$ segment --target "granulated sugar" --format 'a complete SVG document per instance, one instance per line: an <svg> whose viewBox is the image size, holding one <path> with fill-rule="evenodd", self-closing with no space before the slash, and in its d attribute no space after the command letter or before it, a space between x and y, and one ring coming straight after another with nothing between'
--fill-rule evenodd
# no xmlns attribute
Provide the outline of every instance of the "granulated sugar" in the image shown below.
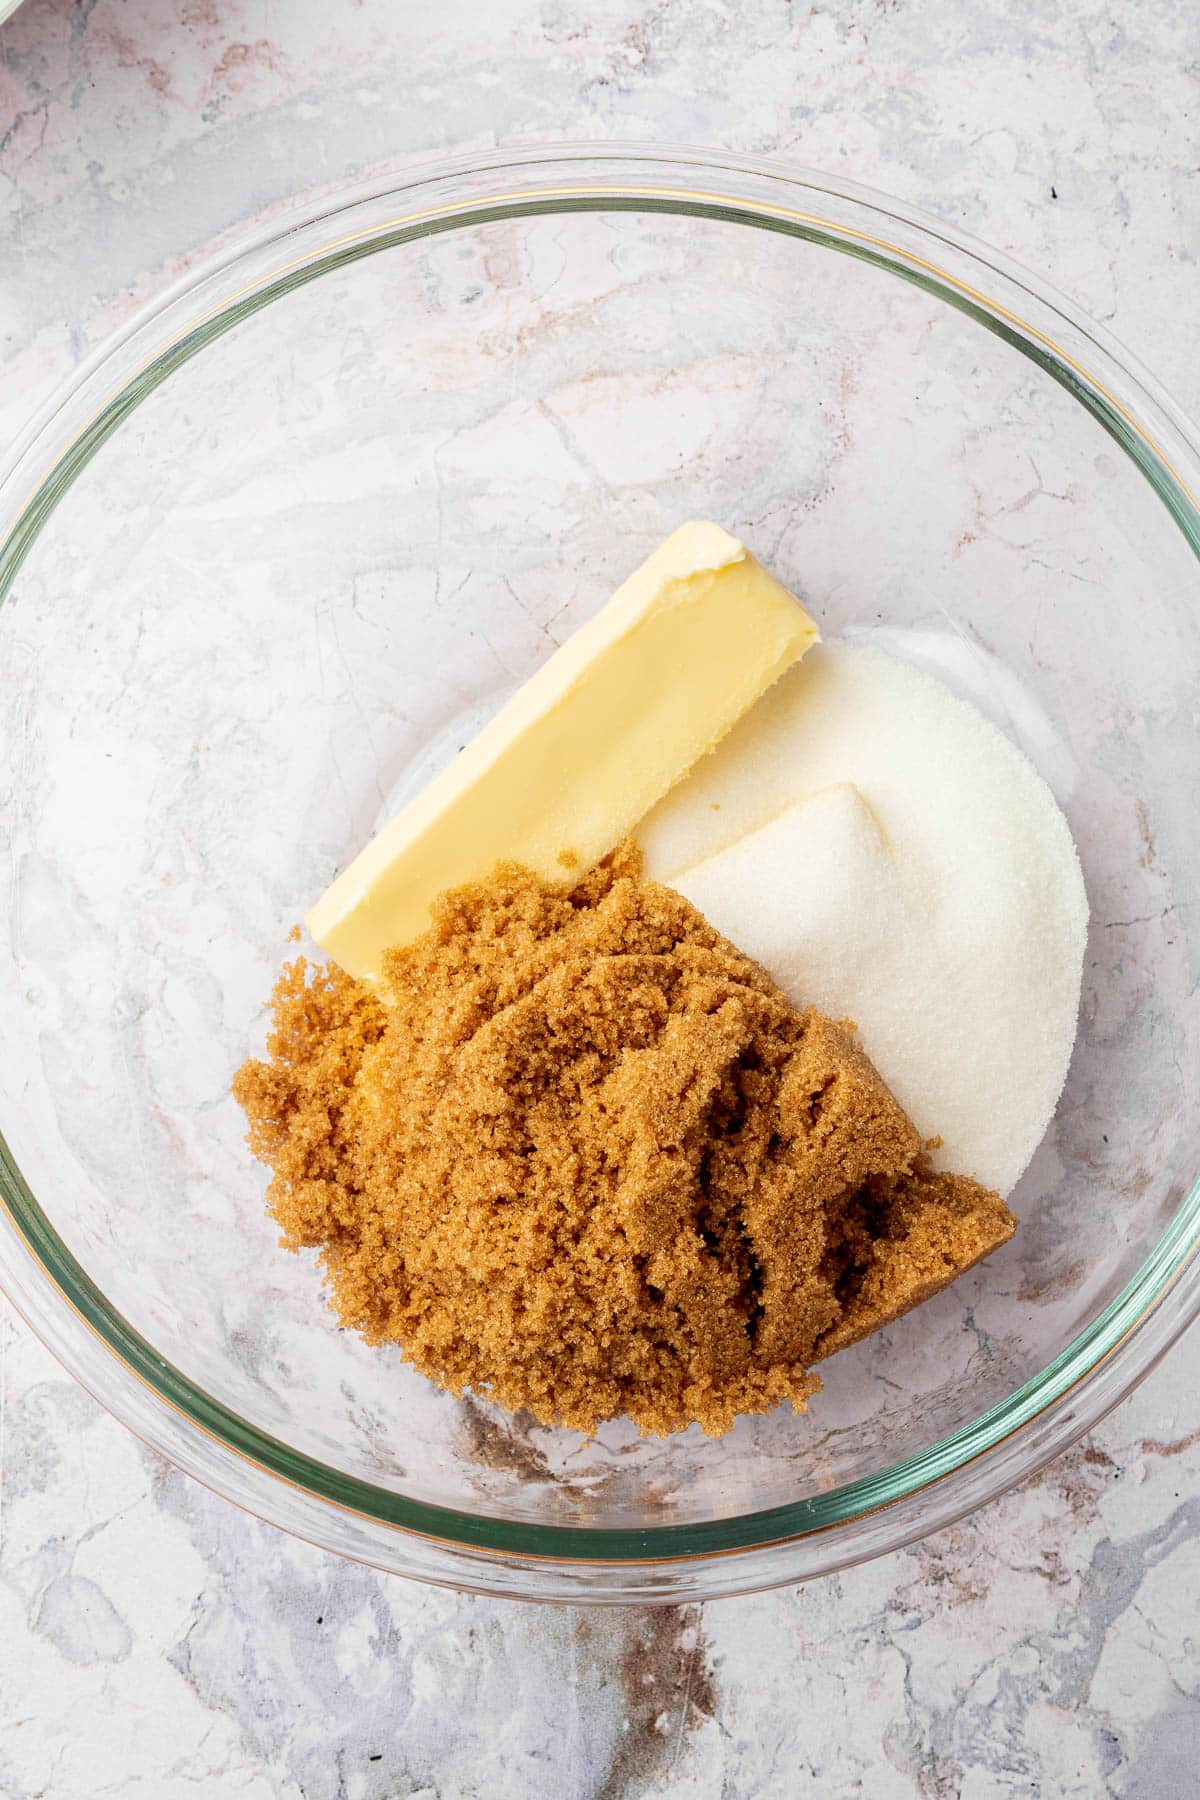
<svg viewBox="0 0 1200 1800"><path fill-rule="evenodd" d="M651 814L638 834L649 877L668 882L699 908L716 928L768 969L793 1000L857 1022L864 1048L920 1130L943 1139L934 1161L1009 1193L1044 1135L1062 1089L1075 1036L1087 922L1086 894L1070 831L1048 787L1015 744L939 681L863 642L834 642L815 649L752 710L714 753Z"/></svg>

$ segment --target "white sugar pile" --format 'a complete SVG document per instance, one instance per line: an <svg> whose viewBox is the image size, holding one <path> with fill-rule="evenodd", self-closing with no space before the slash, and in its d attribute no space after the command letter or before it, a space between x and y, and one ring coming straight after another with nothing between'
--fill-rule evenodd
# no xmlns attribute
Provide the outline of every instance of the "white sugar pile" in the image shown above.
<svg viewBox="0 0 1200 1800"><path fill-rule="evenodd" d="M645 821L639 834L650 875L683 892L727 937L766 966L794 1000L856 1021L865 1048L922 1133L943 1139L935 1161L1008 1193L1046 1130L1064 1083L1076 1030L1088 905L1067 822L1039 774L1009 739L938 681L866 644L833 641L812 651Z"/></svg>

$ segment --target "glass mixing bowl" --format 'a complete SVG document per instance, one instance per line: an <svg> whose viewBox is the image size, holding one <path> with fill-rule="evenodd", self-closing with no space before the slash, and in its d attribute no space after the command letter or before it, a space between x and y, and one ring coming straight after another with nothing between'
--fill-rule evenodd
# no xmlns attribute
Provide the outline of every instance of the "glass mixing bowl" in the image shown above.
<svg viewBox="0 0 1200 1800"><path fill-rule="evenodd" d="M867 192L743 157L596 146L512 154L412 174L287 219L187 279L93 358L14 450L0 490L0 817L10 844L3 912L0 1279L35 1331L108 1409L193 1476L247 1509L327 1548L411 1576L505 1594L594 1600L681 1599L797 1581L905 1543L959 1516L1054 1456L1142 1377L1200 1304L1197 850L1200 483L1195 435L1150 380L1060 297L944 226ZM1078 1044L1055 1124L1012 1201L1023 1223L1012 1245L913 1315L829 1364L811 1415L743 1419L727 1439L642 1440L618 1421L589 1441L438 1392L390 1352L369 1349L324 1312L315 1264L280 1252L228 1080L260 1036L287 930L347 858L675 524L694 515L725 522L836 632L873 629L897 652L943 669L1022 744L1060 796L1082 856L1093 911Z"/></svg>

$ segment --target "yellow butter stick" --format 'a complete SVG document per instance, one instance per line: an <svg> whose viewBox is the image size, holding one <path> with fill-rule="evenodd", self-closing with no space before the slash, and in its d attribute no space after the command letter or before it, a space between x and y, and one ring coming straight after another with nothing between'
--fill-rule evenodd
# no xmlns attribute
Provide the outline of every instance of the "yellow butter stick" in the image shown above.
<svg viewBox="0 0 1200 1800"><path fill-rule="evenodd" d="M379 976L384 949L410 941L428 927L430 902L445 889L487 876L499 861L517 861L549 881L580 874L614 848L649 810L819 636L813 620L741 543L716 524L684 524L636 570L597 614L566 641L448 766L366 846L313 907L307 921L312 937L350 974L372 981Z"/></svg>

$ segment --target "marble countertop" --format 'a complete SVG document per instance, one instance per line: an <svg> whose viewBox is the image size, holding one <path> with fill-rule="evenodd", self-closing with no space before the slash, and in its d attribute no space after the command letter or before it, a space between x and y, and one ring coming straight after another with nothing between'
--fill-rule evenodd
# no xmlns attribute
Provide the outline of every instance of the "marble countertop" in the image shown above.
<svg viewBox="0 0 1200 1800"><path fill-rule="evenodd" d="M460 1797L775 1796L1181 1796L1195 1791L1200 1744L1200 1406L1191 1374L1194 1334L1098 1432L1014 1494L912 1550L807 1588L698 1608L602 1612L540 1609L422 1589L333 1559L249 1519L161 1463L100 1411L10 1314L0 1310L0 1795L6 1800L208 1796L266 1800L456 1800ZM1194 414L1200 410L1195 338L1200 182L1195 154L1200 34L1186 0L1161 0L1122 16L1097 0L1030 9L1018 0L954 0L938 10L894 0L743 0L421 0L275 5L266 0L29 0L0 30L0 437L8 437L93 344L192 262L295 195L446 150L583 136L673 138L776 153L880 186L946 217L1037 268L1117 332Z"/></svg>

